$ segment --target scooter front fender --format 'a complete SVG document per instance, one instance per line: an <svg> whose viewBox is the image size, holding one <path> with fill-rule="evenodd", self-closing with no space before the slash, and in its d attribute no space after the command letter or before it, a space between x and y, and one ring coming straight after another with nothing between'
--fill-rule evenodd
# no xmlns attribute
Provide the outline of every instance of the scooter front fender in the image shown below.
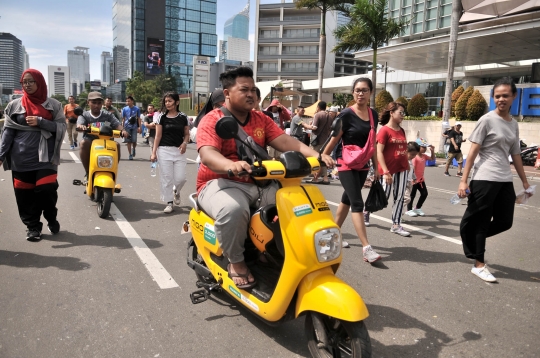
<svg viewBox="0 0 540 358"><path fill-rule="evenodd" d="M296 305L296 318L302 313L308 311L313 311L339 319L347 321L354 322L363 320L369 316L367 308L364 302L358 293L350 286L335 276L330 266L310 273L303 278L298 287L298 293Z"/></svg>
<svg viewBox="0 0 540 358"><path fill-rule="evenodd" d="M94 187L109 188L114 189L115 187L115 180L114 182L113 174L109 172L96 172L98 173L94 173L93 185Z"/></svg>

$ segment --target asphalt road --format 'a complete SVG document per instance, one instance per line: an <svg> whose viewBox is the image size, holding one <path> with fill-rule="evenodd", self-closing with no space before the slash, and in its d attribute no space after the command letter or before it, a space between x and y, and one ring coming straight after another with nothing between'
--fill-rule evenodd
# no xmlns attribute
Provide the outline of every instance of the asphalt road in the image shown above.
<svg viewBox="0 0 540 358"><path fill-rule="evenodd" d="M82 165L75 162L68 145L64 143L59 174L59 218L62 232L53 236L46 231L40 243L25 241L25 228L18 216L9 172L0 172L0 357L302 357L309 357L301 318L274 328L266 325L225 296L218 296L198 305L191 304L188 294L196 289L194 273L186 266L186 248L190 235L179 233L189 211L187 195L195 191L196 163L187 164L188 182L181 193L183 206L168 215L162 212L164 205L159 199L159 177L149 176L149 147L139 144L135 161L122 160L119 177L124 191L115 197L113 217L98 219L95 205L83 193L83 188L71 185L73 179L82 179ZM500 282L493 284L485 283L470 273L471 262L463 256L458 229L465 205L450 205L449 199L457 189L459 177L444 177L442 168L426 168L429 196L424 207L426 217L406 219L413 236L404 238L389 232L390 207L374 214L367 232L371 244L384 258L372 266L361 260L362 249L349 219L343 224L343 235L352 248L343 250L343 263L338 274L361 294L371 312L366 324L371 337L374 357L534 357L540 355L540 278L539 239L540 193L525 206L516 207L513 229L488 240L486 258L490 268ZM335 181L329 186L320 186L333 211L343 192L339 183ZM196 159L195 145L190 143L187 158ZM522 187L516 179L516 190Z"/></svg>

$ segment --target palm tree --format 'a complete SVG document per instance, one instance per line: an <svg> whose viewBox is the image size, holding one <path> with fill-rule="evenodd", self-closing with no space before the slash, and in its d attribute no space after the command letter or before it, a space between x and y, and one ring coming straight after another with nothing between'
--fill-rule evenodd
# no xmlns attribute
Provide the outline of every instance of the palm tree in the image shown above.
<svg viewBox="0 0 540 358"><path fill-rule="evenodd" d="M350 8L346 9L346 15L350 18L350 22L337 28L334 33L339 42L332 51L335 52L342 52L359 51L370 47L373 51L373 58L372 81L374 86L376 86L376 77L377 49L385 44L391 39L401 34L410 23L411 20L402 19L396 20L389 18L387 12L388 4L388 0L356 0L354 4ZM373 91L370 100L371 107L374 108L375 104L375 91Z"/></svg>
<svg viewBox="0 0 540 358"><path fill-rule="evenodd" d="M334 0L298 0L296 3L296 9L307 8L311 10L317 8L321 10L321 25L320 29L319 52L319 58L318 79L319 83L318 88L318 99L321 100L322 92L324 69L326 58L326 16L327 12L343 8L345 4L354 4L353 0L344 1Z"/></svg>

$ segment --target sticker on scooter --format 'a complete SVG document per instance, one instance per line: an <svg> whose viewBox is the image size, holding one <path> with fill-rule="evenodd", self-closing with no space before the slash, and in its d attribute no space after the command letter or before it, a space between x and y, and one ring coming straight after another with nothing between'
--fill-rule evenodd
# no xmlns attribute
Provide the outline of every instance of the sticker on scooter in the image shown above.
<svg viewBox="0 0 540 358"><path fill-rule="evenodd" d="M293 211L296 217L298 217L310 214L312 213L312 209L311 209L310 205L306 204L298 206L297 206L293 208Z"/></svg>
<svg viewBox="0 0 540 358"><path fill-rule="evenodd" d="M214 226L208 223L205 223L204 228L204 239L211 244L214 245L216 244L216 235L214 230Z"/></svg>
<svg viewBox="0 0 540 358"><path fill-rule="evenodd" d="M243 295L242 295L240 291L239 291L234 287L230 285L229 286L229 290L236 296L244 302L254 310L258 312L259 312L259 307L253 302Z"/></svg>

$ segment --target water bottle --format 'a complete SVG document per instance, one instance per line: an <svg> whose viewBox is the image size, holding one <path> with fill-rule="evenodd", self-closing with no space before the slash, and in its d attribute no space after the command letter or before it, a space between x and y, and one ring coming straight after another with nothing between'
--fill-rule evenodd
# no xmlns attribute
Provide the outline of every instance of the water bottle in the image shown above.
<svg viewBox="0 0 540 358"><path fill-rule="evenodd" d="M150 173L151 177L155 177L156 175L157 162L152 162L151 165Z"/></svg>
<svg viewBox="0 0 540 358"><path fill-rule="evenodd" d="M456 205L460 203L462 199L462 198L459 197L457 193L455 195L450 198L450 202L452 205ZM466 193L468 196L470 193L470 192L467 188Z"/></svg>

